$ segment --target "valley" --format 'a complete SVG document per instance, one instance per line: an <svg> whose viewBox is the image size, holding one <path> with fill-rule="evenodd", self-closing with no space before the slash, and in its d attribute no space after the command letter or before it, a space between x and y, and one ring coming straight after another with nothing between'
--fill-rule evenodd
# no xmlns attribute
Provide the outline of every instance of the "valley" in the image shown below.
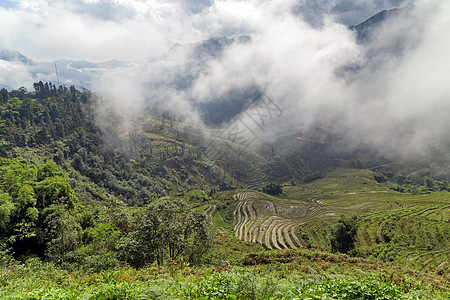
<svg viewBox="0 0 450 300"><path fill-rule="evenodd" d="M146 111L131 125L124 126L119 116L105 106L100 117L91 110L99 101L93 93L44 84L32 94L22 91L3 92L1 146L2 160L0 164L1 211L2 291L8 294L14 289L21 299L27 290L38 298L37 290L14 275L23 272L31 281L33 268L58 268L60 278L69 285L80 287L93 296L95 292L86 288L87 281L71 281L76 269L83 270L83 276L99 276L99 289L107 291L107 282L113 282L112 291L123 293L118 283L132 290L123 274L136 278L149 271L165 274L169 267L171 278L180 272L205 274L204 280L228 280L235 286L243 283L234 272L242 267L243 276L256 276L265 268L276 268L268 272L283 277L340 274L348 279L357 275L355 268L340 265L343 260L362 265L363 278L377 278L392 268L399 280L406 280L397 268L405 268L415 276L407 292L421 290L425 293L439 289L440 295L447 295L449 282L449 251L450 212L448 183L421 164L409 162L394 165L386 159L369 160L363 155L340 159L327 148L335 133L322 128L303 133L294 132L274 140L260 140L251 147L246 147L217 129L210 130L163 111ZM46 288L44 293L69 295L62 286L40 281ZM165 287L155 281L154 286L160 293L185 298ZM289 299L293 286L283 290L278 279L272 287ZM189 276L179 280L198 289L198 280ZM230 275L205 275L222 269ZM310 136L299 142L289 136ZM372 264L383 264L380 270L368 266ZM428 174L426 181L419 176L420 172ZM135 268L119 267L124 262ZM263 286L263 276L256 280ZM298 261L310 260L307 266Z"/></svg>
<svg viewBox="0 0 450 300"><path fill-rule="evenodd" d="M308 1L78 1L64 2L46 1L0 1L0 55L0 299L112 299L225 299L229 300L316 299L450 299L450 190L449 89L445 79L450 71L448 38L450 6L442 1L411 1Z"/></svg>

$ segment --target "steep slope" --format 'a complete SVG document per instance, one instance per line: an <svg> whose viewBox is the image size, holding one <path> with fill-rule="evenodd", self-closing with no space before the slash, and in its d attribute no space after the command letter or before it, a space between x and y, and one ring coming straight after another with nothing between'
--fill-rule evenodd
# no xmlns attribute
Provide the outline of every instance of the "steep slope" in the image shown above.
<svg viewBox="0 0 450 300"><path fill-rule="evenodd" d="M388 22L396 18L407 18L411 17L415 7L412 3L402 8L395 8L388 10L384 10L378 13L366 20L357 25L349 27L350 29L356 31L357 35L357 38L360 43L368 43L372 41L376 32L383 24Z"/></svg>
<svg viewBox="0 0 450 300"><path fill-rule="evenodd" d="M27 65L33 65L34 63L33 61L22 54L18 51L13 50L1 49L0 50L0 60L3 60L8 62L12 62L21 63Z"/></svg>

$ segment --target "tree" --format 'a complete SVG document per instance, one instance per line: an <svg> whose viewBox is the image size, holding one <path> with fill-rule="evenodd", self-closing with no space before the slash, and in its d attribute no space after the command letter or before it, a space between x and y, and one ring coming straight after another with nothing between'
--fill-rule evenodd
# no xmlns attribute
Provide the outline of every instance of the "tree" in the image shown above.
<svg viewBox="0 0 450 300"><path fill-rule="evenodd" d="M46 235L47 243L46 255L54 262L62 265L70 260L72 252L75 250L79 242L78 235L79 227L74 218L64 206L56 206L49 208L52 212L46 216L45 222L47 226L45 231Z"/></svg>
<svg viewBox="0 0 450 300"><path fill-rule="evenodd" d="M282 189L282 185L278 183L274 182L267 182L260 188L262 192L272 195L278 195L282 194L283 190Z"/></svg>
<svg viewBox="0 0 450 300"><path fill-rule="evenodd" d="M36 167L33 165L29 165L27 161L22 159L15 159L11 160L2 158L0 158L0 188L14 197L21 187L26 183L34 181L36 177Z"/></svg>
<svg viewBox="0 0 450 300"><path fill-rule="evenodd" d="M198 262L203 254L210 250L211 242L210 235L207 229L207 217L200 213L191 210L181 199L163 198L153 202L146 207L137 223L137 229L124 237L118 248L121 258L127 261L132 265L136 267L142 266L146 263L156 262L160 264L166 259L174 260L182 257L186 260L192 263Z"/></svg>
<svg viewBox="0 0 450 300"><path fill-rule="evenodd" d="M9 95L8 91L4 88L3 87L0 91L0 102L3 103L7 103L8 99L9 99Z"/></svg>
<svg viewBox="0 0 450 300"><path fill-rule="evenodd" d="M341 217L336 224L332 226L331 231L330 242L332 251L335 252L347 253L354 248L355 237L357 232L357 216L348 217L342 216Z"/></svg>
<svg viewBox="0 0 450 300"><path fill-rule="evenodd" d="M15 232L20 232L23 236L20 238L28 238L34 236L34 232L33 228L37 226L39 213L38 209L36 207L37 202L35 193L33 187L25 183L19 190L15 199L16 206L15 210L15 214L16 228L20 223L21 229Z"/></svg>
<svg viewBox="0 0 450 300"><path fill-rule="evenodd" d="M429 178L431 177L426 177L424 181L425 185L427 188L432 189L434 185L433 179Z"/></svg>
<svg viewBox="0 0 450 300"><path fill-rule="evenodd" d="M199 202L199 201L204 202L208 201L212 199L210 195L211 194L211 190L207 189L209 190L196 189L196 190L191 191L188 195L190 201Z"/></svg>
<svg viewBox="0 0 450 300"><path fill-rule="evenodd" d="M57 219L48 217L52 214L55 218L57 210L61 219L57 222L73 222L73 218L67 215L69 210L73 208L78 201L71 187L65 179L55 163L47 163L38 169L33 165L22 159L0 159L0 244L11 248L14 255L18 256L31 253L41 255L46 251L54 252L56 248L45 249L51 245L46 242L46 235L58 234L62 235L67 233L61 231L64 227L56 226ZM58 229L49 231L51 226ZM60 212L63 207L66 212ZM49 239L56 239L55 235ZM64 240L71 240L66 238Z"/></svg>
<svg viewBox="0 0 450 300"><path fill-rule="evenodd" d="M184 251L186 259L192 264L196 264L199 263L203 255L209 251L211 247L211 236L207 228L208 222L207 216L205 214L198 211L192 211L189 217L188 222L188 226L186 229L188 236L187 246Z"/></svg>
<svg viewBox="0 0 450 300"><path fill-rule="evenodd" d="M37 208L42 209L48 207L54 204L59 205L64 205L68 209L73 209L78 200L69 184L64 177L60 176L55 176L53 177L48 177L36 184L35 191L37 198Z"/></svg>
<svg viewBox="0 0 450 300"><path fill-rule="evenodd" d="M14 207L11 196L7 193L0 193L0 229L2 233L6 231L9 225L11 219L11 215L13 211Z"/></svg>
<svg viewBox="0 0 450 300"><path fill-rule="evenodd" d="M358 159L355 163L355 168L359 169L363 169L364 167L363 163L359 160Z"/></svg>
<svg viewBox="0 0 450 300"><path fill-rule="evenodd" d="M62 171L61 171L56 163L49 161L48 161L37 170L37 181L42 181L47 178L50 177L58 176L62 176Z"/></svg>
<svg viewBox="0 0 450 300"><path fill-rule="evenodd" d="M374 173L374 178L378 183L382 183L387 181L388 179L384 174L380 173L376 172L378 173Z"/></svg>

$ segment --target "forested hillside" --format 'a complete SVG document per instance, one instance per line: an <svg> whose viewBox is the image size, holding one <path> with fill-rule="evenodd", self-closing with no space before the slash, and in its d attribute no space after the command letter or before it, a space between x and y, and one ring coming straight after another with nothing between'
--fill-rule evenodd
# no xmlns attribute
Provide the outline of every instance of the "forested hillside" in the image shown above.
<svg viewBox="0 0 450 300"><path fill-rule="evenodd" d="M35 163L41 163L45 160L53 160L64 170L73 182L72 186L85 201L100 200L107 200L106 192L127 204L143 205L155 194L159 196L166 195L184 183L183 178L191 187L203 182L193 170L210 168L201 160L198 147L184 143L179 133L175 132L172 121L166 120L167 115L153 119L166 140L156 140L152 146L152 138L144 137L142 132L130 131L120 131L120 122L115 115L109 113L109 108L87 90L79 91L72 86L68 89L62 86L58 88L51 84L39 82L34 85L36 91L31 93L22 90L9 92L2 90L1 132L2 144L1 151L3 157L24 157ZM219 180L212 175L209 181L203 183L212 185ZM102 112L103 118L97 117L97 105ZM194 166L189 169L184 166Z"/></svg>
<svg viewBox="0 0 450 300"><path fill-rule="evenodd" d="M299 159L276 155L272 146L270 161L249 149L242 150L240 144L223 146L223 151L228 151L228 159L213 160L206 155L207 145L212 142L206 139L203 129L187 123L166 112L149 110L141 114L133 126L124 126L120 116L109 107L108 103L87 90L79 91L73 86L68 88L47 83L34 83L34 92L28 92L25 88L9 91L1 89L1 109L0 154L4 159L3 191L5 196L2 206L4 221L3 245L16 257L32 254L50 258L50 216L57 214L61 220L67 221L68 237L57 238L67 244L63 250L64 257L53 258L59 262L73 262L81 260L96 263L90 255L107 261L104 267L110 266L117 262L121 254L117 252L119 241L133 245L135 230L143 226L140 220L147 204L153 205L159 199L165 203L170 199L187 199L189 204L199 205L211 198L214 192L244 186L246 182L256 188L270 178L290 178L290 174L297 176L307 169ZM127 248L123 248L134 265L141 265L149 259L138 258ZM182 215L197 224L198 230L206 226L200 215ZM41 184L48 184L49 195L43 195ZM39 173L42 168L51 170L47 178ZM70 206L59 197L68 198L64 193L71 195ZM184 211L181 207L168 206L167 210ZM205 231L202 238L206 240L210 239ZM282 165L293 164L283 171ZM180 255L170 252L170 257ZM236 148L241 150L237 156ZM296 163L300 168L294 169ZM10 189L12 183L16 188Z"/></svg>
<svg viewBox="0 0 450 300"><path fill-rule="evenodd" d="M194 192L197 186L213 186L215 178L205 181L196 169L208 168L205 162L201 161L198 148L171 139L176 148L165 145L145 155L137 150L137 137L120 137L117 129L119 125L110 119L108 124L97 124L95 107L101 104L88 90L78 91L72 85L69 89L39 82L34 85L35 92L28 92L24 89L9 92L3 89L1 93L1 183L0 224L2 229L0 245L3 253L22 259L34 255L65 265L75 263L94 270L112 267L121 260L129 261L133 266L141 266L145 263L183 256L188 261L197 261L208 248L209 238L205 216L188 209L188 204L177 199L188 194L200 201L211 193L211 188L201 192ZM191 177L187 181L179 183L179 176ZM114 144L107 143L106 139L116 139ZM150 245L141 239L154 241ZM150 206L136 208L152 202ZM165 126L160 124L160 130L165 130ZM170 139L169 128L166 139ZM101 125L107 132L100 130Z"/></svg>
<svg viewBox="0 0 450 300"><path fill-rule="evenodd" d="M332 149L340 134L321 127L300 131L296 130L251 148L221 137L219 129L210 129L188 122L179 116L149 107L127 120L111 108L107 101L86 90L38 82L31 93L25 89L0 91L0 198L0 295L37 299L59 295L68 299L132 299L164 297L186 299L302 299L310 297L334 297L338 299L361 299L361 294L379 295L365 299L418 299L435 294L437 298L448 296L449 223L448 184L445 172L436 172L432 165L421 162L398 162L362 151L344 154ZM221 155L210 155L210 145L214 145Z"/></svg>

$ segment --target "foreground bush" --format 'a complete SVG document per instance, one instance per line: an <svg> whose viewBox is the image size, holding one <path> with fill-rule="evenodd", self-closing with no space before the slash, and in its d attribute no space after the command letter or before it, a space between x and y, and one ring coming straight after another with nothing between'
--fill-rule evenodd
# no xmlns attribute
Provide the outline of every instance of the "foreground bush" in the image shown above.
<svg viewBox="0 0 450 300"><path fill-rule="evenodd" d="M246 268L237 267L233 270L229 265L222 267L195 268L171 262L158 267L150 265L140 269L123 266L97 273L90 273L80 270L69 271L58 268L49 263L44 263L32 258L25 263L12 263L2 266L0 277L0 299L380 299L448 299L448 291L425 291L418 289L406 289L395 284L385 277L375 275L357 276L330 275L326 276L314 276L293 272L286 277L282 272L266 273L255 266Z"/></svg>

